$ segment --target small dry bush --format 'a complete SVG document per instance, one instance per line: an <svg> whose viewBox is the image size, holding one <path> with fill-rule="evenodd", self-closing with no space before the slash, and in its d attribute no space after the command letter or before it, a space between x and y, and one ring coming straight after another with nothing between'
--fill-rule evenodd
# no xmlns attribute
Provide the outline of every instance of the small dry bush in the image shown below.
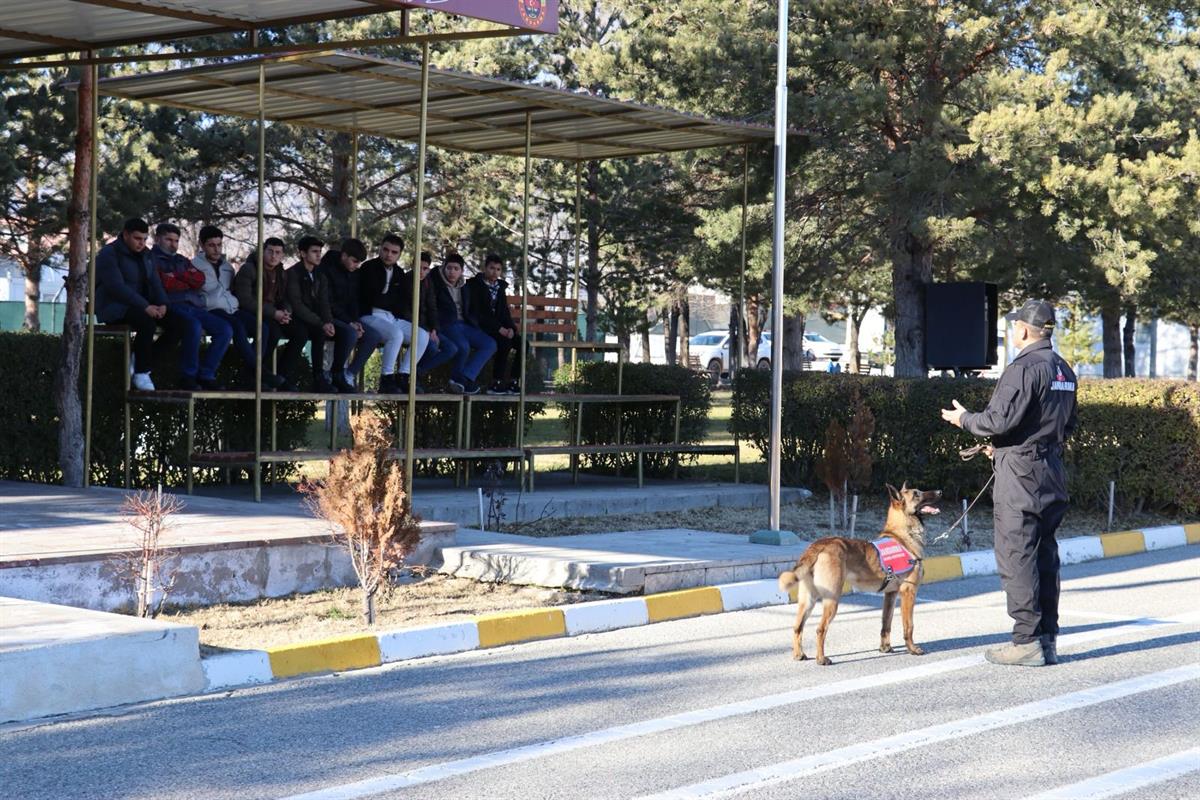
<svg viewBox="0 0 1200 800"><path fill-rule="evenodd" d="M121 507L123 518L138 534L133 550L115 556L116 568L122 579L133 586L137 617L156 617L175 584L175 573L167 567L171 553L163 547L162 537L174 524L172 516L184 508L184 503L174 494L163 494L161 486L155 491L140 491L126 495Z"/></svg>
<svg viewBox="0 0 1200 800"><path fill-rule="evenodd" d="M330 523L336 540L346 548L359 581L364 619L369 625L375 622L375 598L379 590L387 585L389 574L402 565L420 541L421 531L418 518L413 515L402 468L390 455L392 440L387 422L375 412L367 410L351 418L354 446L331 459L327 478L317 481L303 480L299 488L304 493L311 512Z"/></svg>

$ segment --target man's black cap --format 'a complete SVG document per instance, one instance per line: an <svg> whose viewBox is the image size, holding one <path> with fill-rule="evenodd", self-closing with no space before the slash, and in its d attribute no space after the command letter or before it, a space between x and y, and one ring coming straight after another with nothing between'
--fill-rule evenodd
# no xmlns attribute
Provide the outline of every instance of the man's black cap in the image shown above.
<svg viewBox="0 0 1200 800"><path fill-rule="evenodd" d="M1047 302L1038 300L1031 300L1026 302L1017 313L1017 319L1037 328L1049 331L1053 330L1056 324L1055 312L1053 306Z"/></svg>

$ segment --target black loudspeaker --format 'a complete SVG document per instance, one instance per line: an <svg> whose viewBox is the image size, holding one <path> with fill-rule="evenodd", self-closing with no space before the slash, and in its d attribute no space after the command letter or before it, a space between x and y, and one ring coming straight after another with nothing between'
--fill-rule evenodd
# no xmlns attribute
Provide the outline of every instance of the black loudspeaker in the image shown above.
<svg viewBox="0 0 1200 800"><path fill-rule="evenodd" d="M954 369L967 370L984 369L997 363L998 290L995 284L979 282L929 284L926 289L925 320L925 358L927 366L932 369Z"/></svg>

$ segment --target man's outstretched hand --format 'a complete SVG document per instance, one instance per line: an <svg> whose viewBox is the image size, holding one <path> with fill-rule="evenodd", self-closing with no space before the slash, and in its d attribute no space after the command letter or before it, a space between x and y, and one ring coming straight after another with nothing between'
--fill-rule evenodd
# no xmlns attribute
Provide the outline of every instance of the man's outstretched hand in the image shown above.
<svg viewBox="0 0 1200 800"><path fill-rule="evenodd" d="M962 428L961 417L968 410L963 406L957 400L953 400L953 409L943 409L941 412L942 419L957 427Z"/></svg>

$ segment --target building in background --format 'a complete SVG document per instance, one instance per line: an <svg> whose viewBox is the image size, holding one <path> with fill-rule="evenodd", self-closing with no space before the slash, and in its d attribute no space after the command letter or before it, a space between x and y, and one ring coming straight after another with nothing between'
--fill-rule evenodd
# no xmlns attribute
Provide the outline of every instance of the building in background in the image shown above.
<svg viewBox="0 0 1200 800"><path fill-rule="evenodd" d="M0 260L0 330L7 331L22 330L25 316L25 274L17 263L9 260ZM65 307L65 261L60 265L56 263L42 268L39 298L39 317L43 332L61 332Z"/></svg>

